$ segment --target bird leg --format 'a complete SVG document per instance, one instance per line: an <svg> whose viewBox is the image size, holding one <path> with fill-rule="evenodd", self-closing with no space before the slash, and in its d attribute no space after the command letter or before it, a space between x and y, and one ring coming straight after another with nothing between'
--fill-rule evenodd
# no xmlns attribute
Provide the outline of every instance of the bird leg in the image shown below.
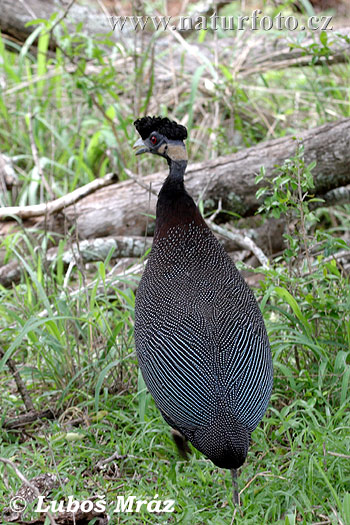
<svg viewBox="0 0 350 525"><path fill-rule="evenodd" d="M188 458L188 454L191 452L187 442L187 439L178 431L174 429L171 430L171 431L173 439L177 447L179 454L183 459L187 460Z"/></svg>
<svg viewBox="0 0 350 525"><path fill-rule="evenodd" d="M233 500L234 504L238 506L240 505L240 501L238 487L238 476L237 469L231 469L232 480L233 486Z"/></svg>

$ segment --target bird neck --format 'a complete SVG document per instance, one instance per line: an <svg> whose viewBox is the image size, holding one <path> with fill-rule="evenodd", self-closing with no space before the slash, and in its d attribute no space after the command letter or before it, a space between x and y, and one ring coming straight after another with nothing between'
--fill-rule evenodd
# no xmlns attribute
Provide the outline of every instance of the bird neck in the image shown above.
<svg viewBox="0 0 350 525"><path fill-rule="evenodd" d="M169 174L165 182L168 181L174 184L178 183L182 183L183 186L184 174L185 173L187 166L187 160L183 159L184 160L174 160L168 157L167 156L167 160L169 168Z"/></svg>
<svg viewBox="0 0 350 525"><path fill-rule="evenodd" d="M171 227L185 225L193 222L203 227L207 227L195 203L192 198L187 192L184 185L184 175L187 165L187 160L182 160L174 161L167 158L169 166L169 174L164 182L158 197L156 216L156 225L154 239L155 243L160 238L166 236L168 231Z"/></svg>
<svg viewBox="0 0 350 525"><path fill-rule="evenodd" d="M164 182L158 197L158 204L163 202L169 203L169 201L174 201L180 199L185 195L188 195L185 189L184 184L184 175L187 165L187 160L173 160L167 157L167 161L169 166L169 172L168 176Z"/></svg>

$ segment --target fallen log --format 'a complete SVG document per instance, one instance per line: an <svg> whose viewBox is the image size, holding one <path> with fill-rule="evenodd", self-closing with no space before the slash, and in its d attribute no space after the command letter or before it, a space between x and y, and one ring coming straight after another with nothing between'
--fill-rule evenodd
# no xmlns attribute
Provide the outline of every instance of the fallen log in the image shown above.
<svg viewBox="0 0 350 525"><path fill-rule="evenodd" d="M274 176L276 165L283 165L284 161L295 154L296 142L291 136L263 142L256 146L242 150L237 153L207 162L189 165L186 175L186 186L195 199L202 198L206 209L215 209L221 199L223 209L244 216L253 215L258 207L259 203L255 195L257 188L255 181L256 176L264 165L268 179ZM152 193L149 197L146 191L133 181L126 181L102 189L78 202L75 207L67 207L64 212L67 219L76 224L79 237L83 238L100 237L107 235L144 235L148 220L146 216L154 213L156 198ZM300 137L304 145L306 165L316 160L317 165L314 170L315 188L316 196L322 198L324 194L341 186L345 186L350 183L350 119L344 119L300 133ZM167 172L160 172L143 177L142 181L158 192Z"/></svg>
<svg viewBox="0 0 350 525"><path fill-rule="evenodd" d="M56 21L64 19L69 32L74 31L77 24L81 22L84 34L103 34L111 31L106 14L100 10L95 9L88 5L84 6L74 2L64 3L59 0L27 0L23 2L19 0L1 0L0 28L2 33L8 36L13 40L21 44L25 42L28 37L33 31L33 26L27 26L26 24L31 21L37 19L44 19L49 20L54 13L59 13ZM56 47L56 42L51 34L50 47L53 51Z"/></svg>
<svg viewBox="0 0 350 525"><path fill-rule="evenodd" d="M58 255L58 247L49 248L46 253L40 255L45 268L51 263L56 264L60 258L66 267L72 264L77 266L91 262L104 261L110 255L111 259L122 258L122 267L119 263L119 273L125 274L125 268L130 266L134 258L140 259L151 247L153 239L149 237L141 238L119 238L105 237L73 243L69 249ZM271 218L255 229L237 229L228 224L223 227L217 225L210 220L210 227L217 236L227 252L229 252L234 261L238 260L247 262L247 257L251 254L256 258L248 260L248 265L256 266L255 261L263 267L268 262L265 255L272 255L282 251L285 247L284 240L282 236L286 226L284 218L277 219ZM15 259L0 268L0 286L9 287L19 282L24 269L22 264ZM344 250L327 258L325 262L335 259L340 261L345 272L349 271L349 259L350 251ZM128 269L128 273L142 274L143 264L138 264ZM255 279L252 275L248 274L244 276L248 281L253 277L251 284L254 285ZM3 354L0 348L0 356ZM314 256L318 253L316 249Z"/></svg>
<svg viewBox="0 0 350 525"><path fill-rule="evenodd" d="M57 213L69 206L73 205L82 198L96 191L101 188L109 185L118 179L118 175L114 173L109 173L102 178L98 178L66 195L49 202L27 206L13 206L0 208L0 220L4 220L9 219L14 216L23 219L52 215L53 213Z"/></svg>
<svg viewBox="0 0 350 525"><path fill-rule="evenodd" d="M284 137L260 143L256 146L242 150L237 153L202 163L193 164L188 167L185 180L188 190L195 199L202 198L206 210L215 210L221 200L223 209L244 216L249 216L254 214L260 204L255 196L257 188L255 179L261 167L265 167L266 175L270 179L275 175L276 165L283 165L284 161L295 154L296 142L293 137ZM74 204L62 209L59 216L50 216L50 231L62 232L62 214L65 222L75 225L79 239L112 236L143 236L153 228L153 221L148 216L155 213L156 196L144 188L150 187L158 192L167 173L163 171L142 177L142 188L134 179L110 185L82 198ZM316 166L313 171L315 183L315 195L321 199L333 192L331 202L334 202L335 189L350 185L350 119L343 119L303 132L299 136L304 145L306 165L316 160ZM23 222L24 227L34 226L44 228L48 216ZM14 220L0 223L0 235L6 235L17 224ZM2 207L0 216L3 220L8 214L7 209ZM340 191L340 198L350 194L346 191ZM23 213L25 217L25 207Z"/></svg>
<svg viewBox="0 0 350 525"><path fill-rule="evenodd" d="M75 262L87 263L89 262L104 261L109 255L113 258L140 258L151 247L152 239L143 237L106 237L88 240L84 240L79 243L74 243L67 249L60 254L60 258L65 266ZM23 267L16 259L12 261L0 267L0 285L7 287L11 287L13 283L19 283ZM47 265L53 262L58 262L58 247L51 247L42 255L43 263Z"/></svg>
<svg viewBox="0 0 350 525"><path fill-rule="evenodd" d="M72 243L69 248L61 253L60 257L64 265L67 266L72 263L82 262L83 264L91 262L104 261L110 255L112 259L121 258L141 258L151 246L153 238L149 237L102 237L104 238L87 239L76 243ZM260 248L265 250L267 254L275 253L283 248L282 232L284 231L284 219L270 219L262 225L254 229L240 229L238 233L243 237L247 237ZM23 271L23 266L16 259L0 267L0 286L9 287L19 282ZM247 247L246 243L242 245L239 239L233 239L232 231L229 233L230 239L223 237L221 240L228 252L239 250ZM58 262L58 247L53 247L48 249L46 253L41 254L42 259L45 266L49 264ZM210 224L213 230L220 235L220 231L215 231L216 225Z"/></svg>

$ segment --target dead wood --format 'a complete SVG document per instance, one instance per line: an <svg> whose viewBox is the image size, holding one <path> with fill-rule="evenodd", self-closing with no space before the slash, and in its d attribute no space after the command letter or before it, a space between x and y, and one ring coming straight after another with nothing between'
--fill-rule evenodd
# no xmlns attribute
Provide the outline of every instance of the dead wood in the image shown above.
<svg viewBox="0 0 350 525"><path fill-rule="evenodd" d="M21 377L14 361L11 357L7 359L6 363L15 381L18 391L20 394L27 411L34 411L34 406L29 394ZM6 353L0 347L0 357L3 358Z"/></svg>
<svg viewBox="0 0 350 525"><path fill-rule="evenodd" d="M0 462L11 467L15 472L17 476L23 483L21 487L15 496L17 498L21 500L21 504L25 502L24 506L20 505L16 505L11 508L11 506L3 508L3 516L6 521L20 523L18 521L28 502L32 502L36 498L40 496L40 491L48 492L52 488L57 485L58 479L55 474L45 474L29 480L26 477L17 467L14 462L6 458L0 457ZM48 509L47 516L51 524L52 525L57 525L50 511Z"/></svg>
<svg viewBox="0 0 350 525"><path fill-rule="evenodd" d="M276 165L282 165L285 160L293 156L296 150L296 141L291 136L264 142L254 147L242 150L235 154L203 163L189 165L186 176L186 185L188 190L195 199L203 198L206 209L215 209L221 197L223 209L245 216L254 214L259 204L255 196L257 188L255 182L256 175L260 173L260 168L264 165L267 177L273 177ZM114 184L80 200L75 206L66 208L64 212L68 220L76 223L78 233L81 238L101 237L107 235L143 235L146 229L148 213L154 213L156 199L154 195L150 195L134 181L126 181L118 184ZM317 164L313 172L315 180L315 191L317 196L321 197L331 190L350 184L350 119L345 119L300 133L300 137L304 144L306 165L315 160ZM167 172L161 172L143 177L144 182L158 192ZM203 188L207 189L203 196Z"/></svg>
<svg viewBox="0 0 350 525"><path fill-rule="evenodd" d="M349 27L343 27L330 32L328 44L330 51L329 55L315 54L313 45L316 44L322 48L319 37L319 32L313 32L302 41L299 47L292 47L296 42L296 36L290 33L286 33L288 38L274 38L264 35L248 40L249 48L249 53L246 59L242 63L239 69L240 75L245 77L256 73L259 74L271 70L281 69L293 67L302 67L327 63L329 65L341 63L348 63L350 52L350 43L349 39L350 31ZM243 47L238 52L242 51Z"/></svg>
<svg viewBox="0 0 350 525"><path fill-rule="evenodd" d="M221 199L223 209L245 216L253 215L258 207L259 203L255 196L257 188L255 181L256 176L264 165L267 177L272 178L275 173L276 167L295 154L297 142L291 137L284 137L260 143L256 146L242 150L237 153L202 163L193 164L188 167L186 178L187 189L195 199L203 198L206 210L215 209ZM110 236L143 236L150 220L146 215L155 213L156 195L149 195L145 188L150 186L158 192L166 175L166 170L143 177L143 188L134 179L112 184L82 198L76 203L61 210L65 221L76 226L79 239ZM350 185L350 119L343 119L304 132L299 135L304 144L306 165L315 160L317 164L313 171L316 196L321 198L331 195L334 203L335 190ZM49 227L53 231L62 231L62 217L52 215ZM0 235L5 235L11 231L17 223L13 221L0 223ZM24 227L33 226L42 227L46 221L37 219L23 222ZM340 192L340 197L347 199L348 193L345 189ZM24 217L27 212L23 208L21 213ZM38 206L50 207L50 203Z"/></svg>
<svg viewBox="0 0 350 525"><path fill-rule="evenodd" d="M330 64L348 62L350 53L350 44L349 40L350 28L345 27L328 31L329 38L327 44L331 51L317 58L311 46L315 42L319 44L319 31L309 31L309 35L301 42L302 48L291 48L290 44L297 43L298 33L283 31L283 38L274 36L268 32L258 34L254 31L226 31L227 38L220 39L215 46L206 42L202 44L192 43L183 58L183 45L176 42L181 32L168 30L161 33L157 39L157 52L171 48L171 59L178 65L182 59L184 72L191 74L204 59L215 64L214 54L218 53L220 62L244 76L275 69L313 65L326 62ZM82 22L82 32L90 35L111 33L112 27L110 17L113 13L99 9L98 7L86 6L70 2L64 4L57 0L1 0L1 10L0 21L2 33L22 44L34 29L31 25L26 27L26 23L36 18L49 19L53 13L58 12L58 21L63 17L68 30L74 32L76 24ZM111 38L123 44L125 48L131 50L135 44L135 34L127 23L122 31L115 27ZM158 84L168 79L163 67L156 72L155 80ZM153 37L151 32L143 31L143 40L147 43ZM51 49L55 49L56 43L52 36L50 44ZM183 31L181 34L185 36L194 31ZM174 72L169 71L169 80ZM333 26L331 21L329 27Z"/></svg>
<svg viewBox="0 0 350 525"><path fill-rule="evenodd" d="M106 260L108 254L113 258L140 258L151 247L153 238L149 237L102 237L104 238L86 239L78 243L74 243L60 255L61 259L66 266L77 261L86 263ZM268 254L276 253L283 248L282 234L285 226L283 219L270 219L262 225L255 228L231 230L227 236L227 225L223 228L211 223L210 226L221 239L225 249L229 252L240 250L248 247L254 254L255 246L263 250ZM0 286L9 287L19 282L24 268L16 259L0 267ZM43 263L47 265L58 261L58 247L52 247L47 250L46 254L42 254ZM263 259L262 264L266 263Z"/></svg>
<svg viewBox="0 0 350 525"><path fill-rule="evenodd" d="M70 248L63 252L60 257L64 264L66 266L72 263L86 263L106 260L109 255L113 258L140 258L152 246L152 238L148 237L106 237L84 240L78 243L73 243ZM0 267L0 286L9 287L19 282L23 270L23 266L18 261L14 260ZM51 247L42 257L45 265L58 261L58 247Z"/></svg>
<svg viewBox="0 0 350 525"><path fill-rule="evenodd" d="M12 188L14 186L18 186L18 178L14 170L13 165L12 158L4 154L0 153L0 193Z"/></svg>
<svg viewBox="0 0 350 525"><path fill-rule="evenodd" d="M328 207L338 204L341 204L350 202L350 183L349 185L341 187L335 188L326 193L323 197L324 201L324 205Z"/></svg>
<svg viewBox="0 0 350 525"><path fill-rule="evenodd" d="M109 173L103 177L95 180L83 186L64 196L49 202L36 205L22 207L20 206L13 206L0 208L0 220L10 219L11 217L16 216L22 219L26 219L56 213L67 207L72 205L82 198L96 191L101 188L110 185L119 178L115 173Z"/></svg>
<svg viewBox="0 0 350 525"><path fill-rule="evenodd" d="M171 60L177 65L182 60L184 73L191 74L198 66L209 62L212 70L215 62L215 54L219 63L225 65L236 77L247 77L253 74L259 74L267 71L295 67L302 67L327 63L329 65L349 62L350 50L350 27L345 27L329 32L328 44L329 52L315 54L315 44L322 49L318 31L311 31L302 42L298 41L295 33L285 31L278 37L268 33L258 34L249 30L232 34L228 33L228 37L219 40L214 44L209 40L204 43L188 43L179 32L168 32L167 37L157 39L157 47L161 46L164 50L171 45L172 49ZM161 74L163 83L167 77L163 67ZM169 71L169 79L173 73ZM182 57L184 48L186 52ZM176 46L177 41L180 45Z"/></svg>
<svg viewBox="0 0 350 525"><path fill-rule="evenodd" d="M247 249L253 253L259 262L261 266L267 268L269 264L268 259L262 249L256 245L256 243L248 236L243 234L235 228L229 227L224 228L212 223L211 225L211 229L218 234L231 240L239 244L241 248Z"/></svg>
<svg viewBox="0 0 350 525"><path fill-rule="evenodd" d="M2 427L8 430L13 430L17 429L22 428L38 420L47 419L55 419L58 414L53 412L50 408L45 410L39 411L34 410L16 417L7 419L2 423Z"/></svg>
<svg viewBox="0 0 350 525"><path fill-rule="evenodd" d="M109 33L111 30L106 14L88 5L85 6L77 3L66 3L59 0L1 0L1 10L0 21L2 33L8 36L13 40L18 42L23 43L33 31L33 26L26 26L27 23L35 19L44 19L49 20L53 13L58 13L59 20L64 17L67 28L73 35L75 27L78 23L82 23L83 31L88 35ZM56 45L55 40L51 34L50 48L55 49Z"/></svg>

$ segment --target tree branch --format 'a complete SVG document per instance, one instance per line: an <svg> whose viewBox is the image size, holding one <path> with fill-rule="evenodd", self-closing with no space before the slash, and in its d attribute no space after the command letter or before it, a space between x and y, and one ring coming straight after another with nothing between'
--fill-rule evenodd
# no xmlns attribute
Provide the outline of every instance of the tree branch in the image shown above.
<svg viewBox="0 0 350 525"><path fill-rule="evenodd" d="M211 223L210 228L215 232L222 236L234 241L239 244L242 248L250 250L256 257L260 263L264 268L268 267L269 263L268 259L262 250L262 249L257 246L251 238L243 234L238 230L228 226L224 228L213 223Z"/></svg>
<svg viewBox="0 0 350 525"><path fill-rule="evenodd" d="M17 386L18 391L21 396L27 411L35 411L35 408L23 381L20 375L16 365L12 358L8 358L6 363L10 371L13 376ZM0 357L4 357L5 353L0 347Z"/></svg>
<svg viewBox="0 0 350 525"><path fill-rule="evenodd" d="M6 458L0 457L0 462L5 463L3 464L10 466L14 470L16 475L29 490L25 492L23 491L26 497L19 496L19 493L17 493L18 498L24 499L26 502L30 502L34 500L33 496L38 497L41 495L39 490L36 485L28 480L21 472L12 461ZM55 520L51 512L47 510L47 515L51 524L52 525L57 525ZM12 514L18 514L18 517L21 513L20 512Z"/></svg>
<svg viewBox="0 0 350 525"><path fill-rule="evenodd" d="M11 219L15 216L25 219L46 215L50 215L58 212L65 208L74 204L84 197L97 191L97 190L110 185L118 179L117 173L110 173L101 178L99 178L83 186L64 196L49 202L35 205L20 207L22 206L13 206L0 208L0 221Z"/></svg>

